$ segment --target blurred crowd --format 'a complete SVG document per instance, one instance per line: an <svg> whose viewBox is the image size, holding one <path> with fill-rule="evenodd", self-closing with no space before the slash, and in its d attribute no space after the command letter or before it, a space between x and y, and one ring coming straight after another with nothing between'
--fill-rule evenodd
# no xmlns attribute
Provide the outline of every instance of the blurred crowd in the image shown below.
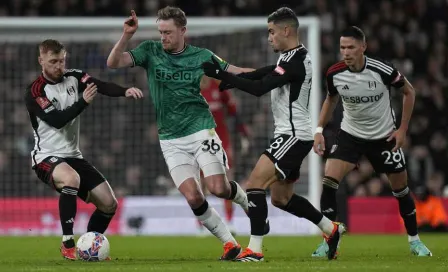
<svg viewBox="0 0 448 272"><path fill-rule="evenodd" d="M326 69L339 59L339 32L348 25L359 25L367 35L368 55L392 61L414 86L417 92L416 106L409 130L407 143L404 149L408 165L411 186L425 186L433 195L442 195L448 183L447 151L448 119L447 95L448 81L448 44L447 29L448 8L446 0L406 0L386 1L330 0L276 1L250 0L7 0L0 2L0 16L117 16L125 18L131 9L135 9L140 16L154 16L159 8L168 5L176 5L184 9L188 16L265 16L283 4L295 9L299 16L318 15L322 21L321 52L322 76ZM99 97L83 115L81 133L81 150L111 182L119 195L134 194L168 194L174 191L157 141L157 129L150 99L135 102L130 100ZM0 78L2 82L1 97L0 135L4 148L0 149L0 196L33 196L48 195L53 193L39 183L30 168L30 153L33 143L32 132L22 98L25 88L41 72L37 63L36 43L0 43ZM275 61L266 42L266 31L262 29L234 34L228 33L217 36L189 37L189 43L209 48L230 62L247 67L258 67ZM270 100L267 95L261 99L249 99L247 95L234 92L239 104L241 115L252 131L250 154L240 154L238 137L234 137L235 153L234 174L237 179L244 179L267 144L272 132L272 118L269 107ZM99 43L74 41L67 44L69 54L68 67L84 69L94 76L124 85L135 85L147 91L145 73L138 68L115 71L105 68L106 59L113 45L109 40ZM388 183L384 176L375 174L369 163L363 160L355 171L348 176L344 185L348 193L355 196L378 196L391 195ZM325 133L331 138L339 125L341 117L341 106ZM400 121L401 94L392 89L393 98L392 102ZM230 130L236 127L229 121ZM134 40L132 47L140 41Z"/></svg>

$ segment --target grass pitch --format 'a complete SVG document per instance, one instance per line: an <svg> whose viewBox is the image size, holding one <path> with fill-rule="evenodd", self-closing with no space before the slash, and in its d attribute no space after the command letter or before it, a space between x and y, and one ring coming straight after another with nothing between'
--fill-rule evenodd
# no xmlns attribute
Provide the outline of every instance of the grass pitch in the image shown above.
<svg viewBox="0 0 448 272"><path fill-rule="evenodd" d="M60 237L0 237L0 271L4 272L15 271L65 271L88 272L105 271L109 272L118 271L192 271L196 272L207 271L301 271L401 271L405 272L416 271L423 272L448 271L448 234L443 235L421 235L422 239L433 253L434 257L419 257L411 256L406 236L395 236L373 235L366 236L348 235L343 238L339 258L334 261L312 258L311 254L321 239L320 237L265 237L265 262L259 263L249 263L221 262L217 260L222 252L221 244L213 237L200 238L196 237L128 237L110 236L111 252L112 261L96 263L63 260L58 250L60 243ZM237 237L242 245L247 246L248 237Z"/></svg>

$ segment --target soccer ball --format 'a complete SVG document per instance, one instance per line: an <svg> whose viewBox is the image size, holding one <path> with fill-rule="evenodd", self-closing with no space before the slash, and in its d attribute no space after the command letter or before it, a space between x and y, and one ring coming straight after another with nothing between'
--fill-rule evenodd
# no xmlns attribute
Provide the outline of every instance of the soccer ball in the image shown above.
<svg viewBox="0 0 448 272"><path fill-rule="evenodd" d="M90 261L102 261L109 257L110 249L110 245L108 240L103 234L96 232L89 232L82 235L78 240L76 245L76 249L78 256L79 260Z"/></svg>

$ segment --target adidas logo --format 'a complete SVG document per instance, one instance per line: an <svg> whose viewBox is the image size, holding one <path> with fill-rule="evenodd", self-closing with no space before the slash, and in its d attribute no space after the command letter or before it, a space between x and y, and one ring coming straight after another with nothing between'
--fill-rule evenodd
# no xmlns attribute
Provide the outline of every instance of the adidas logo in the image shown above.
<svg viewBox="0 0 448 272"><path fill-rule="evenodd" d="M347 85L346 85L341 89L344 90L349 90L349 86Z"/></svg>
<svg viewBox="0 0 448 272"><path fill-rule="evenodd" d="M252 207L253 208L258 207L251 201L248 202L248 207Z"/></svg>
<svg viewBox="0 0 448 272"><path fill-rule="evenodd" d="M322 211L322 213L330 213L335 211L331 208L329 208L327 209Z"/></svg>
<svg viewBox="0 0 448 272"><path fill-rule="evenodd" d="M396 169L401 168L404 166L400 163L398 163L398 166L397 164Z"/></svg>
<svg viewBox="0 0 448 272"><path fill-rule="evenodd" d="M74 219L72 218L68 220L64 223L74 223Z"/></svg>

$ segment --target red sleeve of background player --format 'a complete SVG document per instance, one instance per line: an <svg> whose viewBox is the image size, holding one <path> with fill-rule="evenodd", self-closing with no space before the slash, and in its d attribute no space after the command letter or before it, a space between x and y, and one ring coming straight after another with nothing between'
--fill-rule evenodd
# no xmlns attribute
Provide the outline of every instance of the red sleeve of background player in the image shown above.
<svg viewBox="0 0 448 272"><path fill-rule="evenodd" d="M227 114L234 117L237 125L238 132L244 136L244 137L248 137L248 129L246 124L242 122L241 118L239 118L239 113L238 115L236 103L233 97L230 92L220 92L221 96L221 100L227 111Z"/></svg>

